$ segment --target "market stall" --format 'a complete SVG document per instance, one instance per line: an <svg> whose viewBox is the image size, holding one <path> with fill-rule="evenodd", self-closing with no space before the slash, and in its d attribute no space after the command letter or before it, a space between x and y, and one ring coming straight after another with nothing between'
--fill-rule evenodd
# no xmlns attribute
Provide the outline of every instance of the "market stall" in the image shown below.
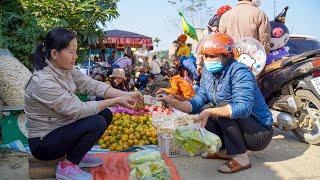
<svg viewBox="0 0 320 180"><path fill-rule="evenodd" d="M145 46L148 50L152 50L153 49L153 45L152 38L147 36L132 32L120 30L109 30L104 32L104 37L103 41L102 41L106 48L113 48L118 50L122 50L126 47L135 48L141 48Z"/></svg>

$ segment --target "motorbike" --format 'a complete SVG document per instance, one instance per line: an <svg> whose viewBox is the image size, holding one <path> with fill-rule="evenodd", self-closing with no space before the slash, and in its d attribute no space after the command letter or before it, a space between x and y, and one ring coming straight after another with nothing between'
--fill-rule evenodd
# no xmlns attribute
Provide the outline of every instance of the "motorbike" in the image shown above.
<svg viewBox="0 0 320 180"><path fill-rule="evenodd" d="M274 126L285 131L292 131L295 136L301 141L311 144L320 145L320 49L318 49L281 59L273 63L266 66L264 72L261 73L257 80L260 89L272 113L274 121Z"/></svg>

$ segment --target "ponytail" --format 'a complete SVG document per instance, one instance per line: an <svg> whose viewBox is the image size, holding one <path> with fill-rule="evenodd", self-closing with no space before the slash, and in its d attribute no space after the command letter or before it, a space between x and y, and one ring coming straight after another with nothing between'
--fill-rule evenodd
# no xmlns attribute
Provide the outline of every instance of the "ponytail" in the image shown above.
<svg viewBox="0 0 320 180"><path fill-rule="evenodd" d="M63 28L55 28L48 32L48 33L44 40L44 43L37 45L33 54L34 64L34 70L37 71L42 69L47 66L46 59L51 61L51 51L54 49L59 52L64 49L67 48L71 40L72 40L77 37L76 36L73 32L67 29Z"/></svg>
<svg viewBox="0 0 320 180"><path fill-rule="evenodd" d="M42 43L38 45L35 50L33 55L34 63L34 70L37 71L42 69L47 66L47 64L45 60L46 58L46 51L44 45L44 43Z"/></svg>

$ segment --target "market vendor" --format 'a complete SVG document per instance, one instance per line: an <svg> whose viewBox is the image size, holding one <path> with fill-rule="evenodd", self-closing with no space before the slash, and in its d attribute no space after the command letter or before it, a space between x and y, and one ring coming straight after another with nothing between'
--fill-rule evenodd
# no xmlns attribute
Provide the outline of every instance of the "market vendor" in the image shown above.
<svg viewBox="0 0 320 180"><path fill-rule="evenodd" d="M137 92L124 92L113 88L108 84L93 79L88 76L84 75L74 67L77 57L77 39L75 34L67 29L55 28L48 33L43 42L36 47L34 54L34 70L33 75L26 87L25 94L25 111L28 124L28 131L29 137L28 141L31 152L34 157L40 160L52 160L65 157L65 160L59 162L56 169L56 179L92 179L92 175L78 168L82 167L93 167L101 165L103 161L88 154L87 153L99 139L112 119L112 114L108 107L117 104L125 107L132 108L134 104L142 99L142 95ZM104 96L107 100L83 102L74 94L76 90L81 92L98 96Z"/></svg>
<svg viewBox="0 0 320 180"><path fill-rule="evenodd" d="M109 79L106 82L112 86L113 88L124 91L128 91L128 89L126 83L126 79L127 81L126 75L124 69L120 68L115 68L114 70L113 68L112 74L111 74Z"/></svg>
<svg viewBox="0 0 320 180"><path fill-rule="evenodd" d="M181 73L181 69L175 67L171 67L169 70L169 74L170 80L169 79L170 87L166 88L160 88L157 93L158 94L169 94L173 96L177 99L182 100L188 100L192 98L195 94L195 92L192 86L192 84L187 81L180 75Z"/></svg>
<svg viewBox="0 0 320 180"><path fill-rule="evenodd" d="M180 102L172 96L158 97L162 100L176 108L187 113L200 113L199 118L200 125L210 131L216 134L221 138L223 145L219 152L212 154L204 154L204 158L215 159L224 159L229 160L218 169L223 173L234 173L251 167L246 150L259 151L267 147L273 135L272 124L272 116L264 99L256 83L255 78L247 66L232 59L232 54L234 43L233 39L229 36L224 34L212 34L206 39L201 48L201 52L204 56L204 67L200 85L200 88L192 99L188 101ZM201 107L211 102L215 107L206 109L200 112Z"/></svg>

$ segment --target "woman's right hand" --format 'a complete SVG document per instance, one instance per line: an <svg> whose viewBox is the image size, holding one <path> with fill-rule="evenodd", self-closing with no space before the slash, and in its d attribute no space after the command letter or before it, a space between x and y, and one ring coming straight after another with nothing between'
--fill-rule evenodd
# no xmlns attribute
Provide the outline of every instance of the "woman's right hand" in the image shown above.
<svg viewBox="0 0 320 180"><path fill-rule="evenodd" d="M114 104L116 104L121 106L127 108L133 109L135 106L136 101L133 98L129 97L117 97L115 98L114 99Z"/></svg>
<svg viewBox="0 0 320 180"><path fill-rule="evenodd" d="M159 101L163 101L168 104L171 105L173 105L175 100L177 101L179 99L175 99L177 98L171 95L159 95L161 96L157 96L157 98Z"/></svg>

